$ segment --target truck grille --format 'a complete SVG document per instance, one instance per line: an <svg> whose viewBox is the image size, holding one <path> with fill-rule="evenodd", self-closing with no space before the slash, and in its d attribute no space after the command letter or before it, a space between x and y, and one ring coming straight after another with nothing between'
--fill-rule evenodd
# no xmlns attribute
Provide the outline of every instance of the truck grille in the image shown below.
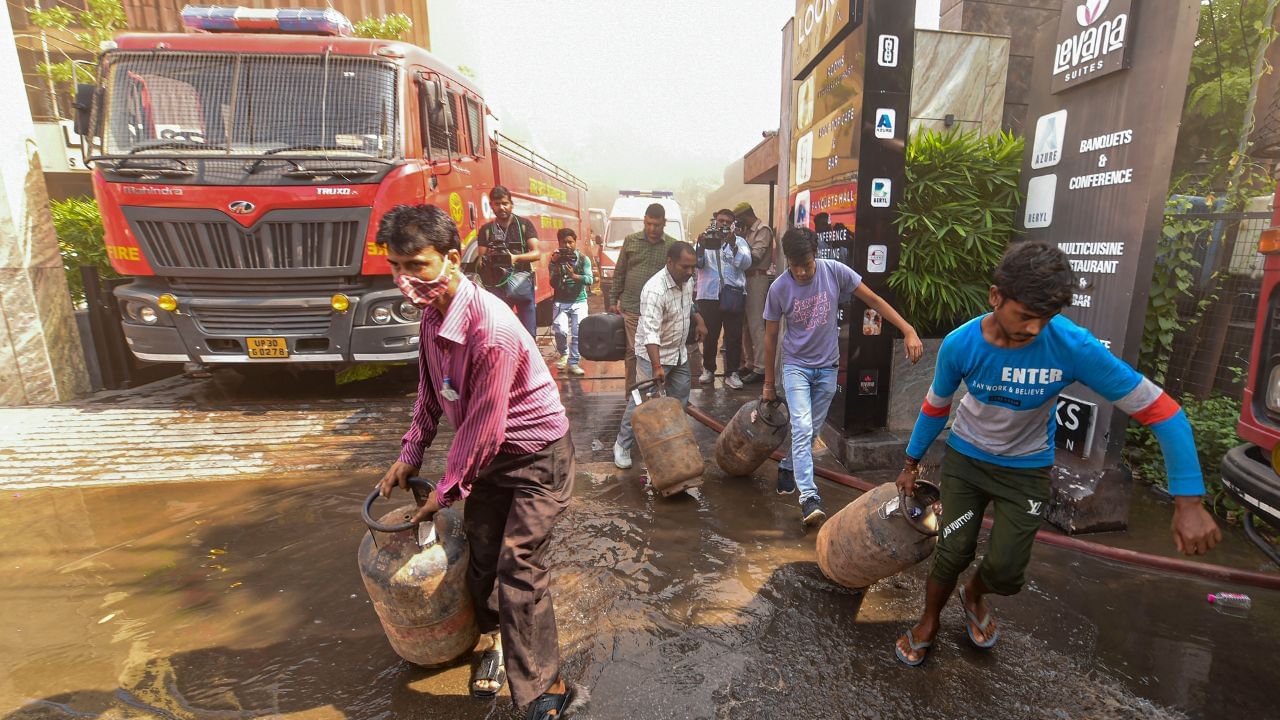
<svg viewBox="0 0 1280 720"><path fill-rule="evenodd" d="M234 275L245 277L296 277L300 276L358 274L363 256L363 244L369 217L369 208L335 208L311 210L278 210L266 213L258 223L247 229L218 210L125 207L125 215L147 259L159 274L183 277L210 277Z"/></svg>
<svg viewBox="0 0 1280 720"><path fill-rule="evenodd" d="M274 335L325 335L329 332L333 311L328 307L308 308L215 308L193 307L191 311L192 317L204 333L219 335L253 336Z"/></svg>

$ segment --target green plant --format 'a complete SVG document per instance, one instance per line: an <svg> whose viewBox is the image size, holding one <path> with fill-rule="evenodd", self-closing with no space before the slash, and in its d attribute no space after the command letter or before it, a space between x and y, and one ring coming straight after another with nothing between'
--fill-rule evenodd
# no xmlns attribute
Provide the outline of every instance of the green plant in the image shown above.
<svg viewBox="0 0 1280 720"><path fill-rule="evenodd" d="M1191 424L1206 488L1205 502L1211 509L1219 506L1225 496L1221 483L1220 462L1228 451L1243 442L1235 432L1242 404L1239 399L1221 395L1216 395L1203 400L1188 396L1182 398L1182 406ZM1148 428L1132 423L1126 434L1126 452L1135 475L1140 479L1163 488L1167 489L1167 478L1159 445L1154 435Z"/></svg>
<svg viewBox="0 0 1280 720"><path fill-rule="evenodd" d="M895 223L903 238L900 266L887 279L907 319L924 334L948 332L958 321L981 311L986 306L991 269L996 266L1015 231L1015 216L1022 199L1018 186L1024 141L1008 133L989 136L951 131L944 133L928 130L913 135L906 150L906 185Z"/></svg>
<svg viewBox="0 0 1280 720"><path fill-rule="evenodd" d="M1192 297L1196 278L1202 266L1193 253L1196 237L1209 230L1212 224L1209 220L1188 214L1190 201L1182 197L1174 197L1168 201L1153 274L1144 325L1139 363L1140 370L1158 384L1164 384L1175 338L1195 321L1184 322L1180 316L1178 302L1183 297ZM1195 318L1199 318L1213 298L1210 294L1197 302Z"/></svg>
<svg viewBox="0 0 1280 720"><path fill-rule="evenodd" d="M127 19L120 0L87 0L84 11L74 12L63 6L55 5L46 9L31 7L26 10L33 25L45 31L52 31L59 35L69 35L71 39L69 43L81 52L96 56L103 41L110 40L127 26ZM53 82L73 85L79 82L93 82L94 75L89 65L74 62L69 57L61 62L38 64L38 71L50 78Z"/></svg>
<svg viewBox="0 0 1280 720"><path fill-rule="evenodd" d="M392 13L378 17L369 16L354 24L354 32L357 37L388 40L399 40L412 29L413 23L410 17L402 13Z"/></svg>
<svg viewBox="0 0 1280 720"><path fill-rule="evenodd" d="M90 198L73 198L60 201L51 201L50 208L68 287L74 303L78 305L85 301L85 293L79 268L83 265L96 266L103 277L120 277L111 267L104 243L104 229L96 201Z"/></svg>

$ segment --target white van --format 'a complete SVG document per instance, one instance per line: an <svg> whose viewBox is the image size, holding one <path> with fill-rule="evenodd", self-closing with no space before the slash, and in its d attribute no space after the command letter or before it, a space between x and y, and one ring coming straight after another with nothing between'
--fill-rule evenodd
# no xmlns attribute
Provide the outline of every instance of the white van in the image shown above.
<svg viewBox="0 0 1280 720"><path fill-rule="evenodd" d="M651 203L659 203L664 207L666 218L665 234L679 240L686 240L683 227L683 219L680 207L671 191L629 191L623 190L614 202L605 230L601 272L604 278L611 278L623 243L627 236L643 230L644 212Z"/></svg>

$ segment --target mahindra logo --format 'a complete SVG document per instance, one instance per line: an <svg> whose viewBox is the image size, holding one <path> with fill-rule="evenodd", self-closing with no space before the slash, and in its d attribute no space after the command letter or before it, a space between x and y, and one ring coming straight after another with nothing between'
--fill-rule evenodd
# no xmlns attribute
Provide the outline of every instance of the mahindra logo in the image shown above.
<svg viewBox="0 0 1280 720"><path fill-rule="evenodd" d="M1078 24L1082 27L1088 27L1098 20L1106 10L1109 4L1109 0L1087 0L1076 7L1076 17Z"/></svg>
<svg viewBox="0 0 1280 720"><path fill-rule="evenodd" d="M255 211L256 207L252 202L241 200L231 202L228 206L231 212L243 215L251 214Z"/></svg>

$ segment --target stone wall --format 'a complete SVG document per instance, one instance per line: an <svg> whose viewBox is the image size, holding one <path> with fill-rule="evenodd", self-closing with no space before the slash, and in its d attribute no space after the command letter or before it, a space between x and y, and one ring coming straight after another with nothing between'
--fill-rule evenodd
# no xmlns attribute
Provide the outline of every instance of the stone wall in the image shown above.
<svg viewBox="0 0 1280 720"><path fill-rule="evenodd" d="M1006 37L965 33L917 30L915 34L911 121L911 132L923 127L941 131L946 129L946 116L952 116L952 128L993 134L1001 130L1004 111L1006 78L1008 73L1010 40Z"/></svg>
<svg viewBox="0 0 1280 720"><path fill-rule="evenodd" d="M1043 24L1057 19L1062 6L1062 0L942 0L939 27L944 30L984 33L1006 36L1010 39L1009 57L1002 126L1020 135L1026 134L1024 127L1030 95L1030 86L1036 30Z"/></svg>
<svg viewBox="0 0 1280 720"><path fill-rule="evenodd" d="M0 15L0 93L12 99L0 137L0 406L50 403L69 398L88 389L87 374L48 205L48 198L34 138L34 127L23 87L23 80L8 15Z"/></svg>

